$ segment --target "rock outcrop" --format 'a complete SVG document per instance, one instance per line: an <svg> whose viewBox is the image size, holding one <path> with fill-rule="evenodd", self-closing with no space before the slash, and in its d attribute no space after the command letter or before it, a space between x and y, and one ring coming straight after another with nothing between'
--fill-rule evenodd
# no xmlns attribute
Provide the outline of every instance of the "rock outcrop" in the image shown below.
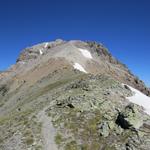
<svg viewBox="0 0 150 150"><path fill-rule="evenodd" d="M133 104L131 104L127 106L123 112L119 112L116 122L116 123L124 129L135 129L135 130L140 128L143 124L143 119L137 108L137 106Z"/></svg>

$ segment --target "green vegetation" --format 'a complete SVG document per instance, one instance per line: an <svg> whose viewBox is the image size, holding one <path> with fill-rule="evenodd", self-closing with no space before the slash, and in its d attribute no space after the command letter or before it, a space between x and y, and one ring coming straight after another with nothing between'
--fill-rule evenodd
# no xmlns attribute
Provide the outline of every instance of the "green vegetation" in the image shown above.
<svg viewBox="0 0 150 150"><path fill-rule="evenodd" d="M76 141L72 141L70 142L65 145L65 150L78 150L77 144Z"/></svg>
<svg viewBox="0 0 150 150"><path fill-rule="evenodd" d="M56 144L60 145L62 143L63 139L62 135L58 133L57 134L55 137L55 140Z"/></svg>
<svg viewBox="0 0 150 150"><path fill-rule="evenodd" d="M26 137L26 143L27 145L31 145L35 142L34 141L33 137Z"/></svg>
<svg viewBox="0 0 150 150"><path fill-rule="evenodd" d="M32 116L33 111L30 109L28 109L28 110L20 112L14 112L11 114L4 117L0 119L0 127L3 127L3 131L0 131L0 135L3 135L1 136L0 137L0 146L8 139L14 136L14 134L18 132L22 135L22 139L20 139L23 143L24 144L30 147L35 141L36 140L38 142L41 130L41 124L37 122L37 118L34 115Z"/></svg>

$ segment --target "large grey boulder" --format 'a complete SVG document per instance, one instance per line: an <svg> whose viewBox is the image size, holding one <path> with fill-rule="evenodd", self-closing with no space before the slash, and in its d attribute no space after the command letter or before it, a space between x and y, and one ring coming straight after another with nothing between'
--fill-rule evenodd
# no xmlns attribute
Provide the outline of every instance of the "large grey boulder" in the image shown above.
<svg viewBox="0 0 150 150"><path fill-rule="evenodd" d="M125 129L129 129L131 128L138 129L143 125L143 121L142 117L139 112L137 106L133 104L129 104L131 105L126 106L124 111L120 112L119 112L116 122L118 125Z"/></svg>

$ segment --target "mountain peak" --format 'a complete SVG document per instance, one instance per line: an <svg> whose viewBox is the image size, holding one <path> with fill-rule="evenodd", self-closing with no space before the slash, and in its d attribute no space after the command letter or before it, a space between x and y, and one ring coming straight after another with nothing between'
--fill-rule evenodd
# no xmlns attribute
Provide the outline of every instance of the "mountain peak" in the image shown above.
<svg viewBox="0 0 150 150"><path fill-rule="evenodd" d="M150 95L150 90L146 87L145 87L144 83L131 73L131 72L126 66L111 55L107 48L106 48L101 44L94 42L86 41L88 42L77 40L66 41L59 39L57 39L57 40L49 42L45 42L31 47L25 48L21 53L21 54L17 60L18 69L19 68L20 64L22 69L25 64L26 67L29 66L29 68L33 68L40 64L41 65L52 59L63 59L63 60L68 62L68 66L69 65L81 71L88 73L96 74L103 73L107 74L113 77L121 82L126 83L145 93L146 95Z"/></svg>

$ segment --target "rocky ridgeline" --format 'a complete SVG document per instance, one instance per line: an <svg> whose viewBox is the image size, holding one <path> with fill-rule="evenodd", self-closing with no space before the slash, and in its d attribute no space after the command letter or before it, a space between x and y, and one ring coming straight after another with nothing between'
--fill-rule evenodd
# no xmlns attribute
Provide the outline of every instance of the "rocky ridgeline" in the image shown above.
<svg viewBox="0 0 150 150"><path fill-rule="evenodd" d="M130 86L140 90L149 96L149 89L145 86L143 82L133 75L126 66L113 57L103 45L93 42L71 41L56 40L56 41L39 44L25 49L22 52L18 59L16 64L6 71L0 73L0 150L28 150L50 150L53 146L53 150L149 150L150 144L150 116L146 114L143 108L130 102L127 98L134 95ZM75 63L79 66L74 68Z"/></svg>
<svg viewBox="0 0 150 150"><path fill-rule="evenodd" d="M119 80L136 88L144 93L149 96L150 96L150 89L145 86L144 82L137 77L138 76L133 75L129 69L128 69L126 65L122 63L112 56L110 52L109 52L107 48L106 48L101 44L94 42L87 42L92 51L95 51L98 55L99 57L104 58L104 60L108 61L111 65L112 64L119 66L120 69L126 71L125 76L119 76ZM114 72L110 72L110 75L114 76L116 75L112 73Z"/></svg>
<svg viewBox="0 0 150 150"><path fill-rule="evenodd" d="M145 131L150 129L148 129L149 124L147 121L149 117L144 115L141 108L139 106L132 104L125 100L125 97L131 95L130 89L123 86L109 77L101 75L102 76L90 76L86 78L77 80L68 85L54 101L53 103L46 111L49 117L51 117L54 125L57 130L56 141L60 149L70 150L71 149L79 150L82 149L91 149L95 150L104 149L118 150L131 149L148 149L150 145L146 143L146 139L150 137L149 132ZM147 128L143 125L147 123Z"/></svg>
<svg viewBox="0 0 150 150"><path fill-rule="evenodd" d="M46 54L48 50L52 48L62 44L66 42L60 39L55 40L57 41L49 42L45 43L36 45L32 47L25 48L21 53L18 59L17 58L17 62L24 62L29 61L29 60L38 58L39 54L40 55Z"/></svg>
<svg viewBox="0 0 150 150"><path fill-rule="evenodd" d="M97 67L98 72L93 72L90 70L89 69L89 73L93 73L95 74L103 72L104 73L105 72L121 82L125 83L132 86L141 91L147 95L150 96L150 91L145 85L138 77L133 75L129 69L123 64L111 55L107 48L106 48L101 44L95 42L91 42L73 41L74 42L70 41L68 42L58 39L58 40L51 42L44 43L36 45L35 46L24 49L17 60L17 62L24 63L37 58L41 55L50 55L50 53L48 54L47 53L51 51L51 49L55 48L56 49L59 45L58 50L66 47L69 45L73 45L73 44L81 47L81 46L87 49L92 53L96 54L99 60L103 61L101 62L96 62L95 58L93 58L95 62L101 64L99 65L103 65L103 71L101 71L101 67L99 68ZM93 68L96 68L96 65L93 64ZM108 67L110 68L108 71ZM61 46L62 44L62 48Z"/></svg>

